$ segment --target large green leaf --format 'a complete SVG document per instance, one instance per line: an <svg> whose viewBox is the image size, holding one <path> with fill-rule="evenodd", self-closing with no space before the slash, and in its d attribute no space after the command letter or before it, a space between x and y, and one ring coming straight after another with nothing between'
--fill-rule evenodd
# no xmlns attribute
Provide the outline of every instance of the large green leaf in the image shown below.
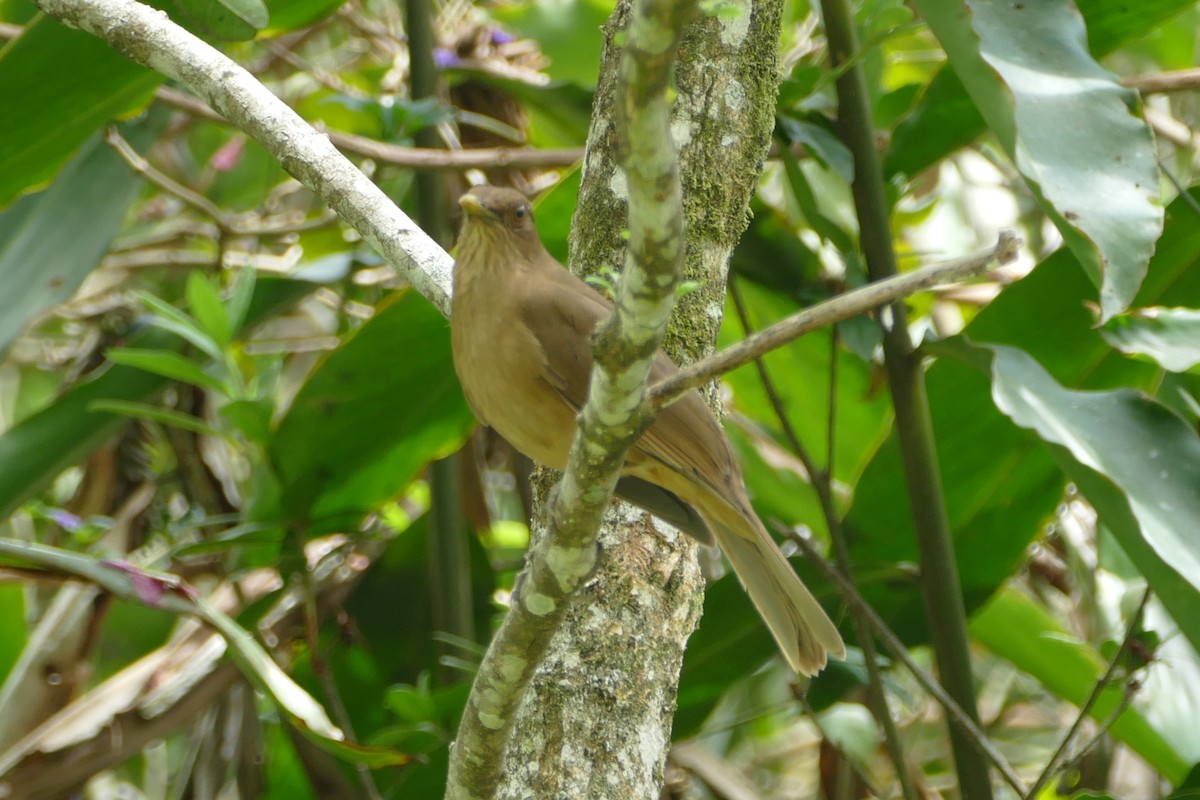
<svg viewBox="0 0 1200 800"><path fill-rule="evenodd" d="M1195 612L1200 606L1200 537L1196 537L1196 524L1200 517L1200 438L1182 419L1145 395L1126 389L1103 392L1081 392L1064 389L1028 355L1010 347L993 347L993 391L997 406L1021 427L1033 430L1045 441L1062 447L1081 465L1105 477L1123 494L1136 525L1119 508L1113 509L1113 524L1109 526L1121 545L1149 581L1193 645L1200 649L1200 617ZM1067 463L1067 472L1095 487L1096 482Z"/></svg>
<svg viewBox="0 0 1200 800"><path fill-rule="evenodd" d="M916 175L975 139L985 131L985 123L952 66L958 68L955 64L941 69L924 91L918 106L894 132L886 158L885 168L889 175ZM1099 56L1106 55L1123 44L1137 39L1172 17L1194 6L1193 0L1147 0L1133 5L1096 0L1080 0L1076 4L1086 23L1090 51Z"/></svg>
<svg viewBox="0 0 1200 800"><path fill-rule="evenodd" d="M387 304L323 362L300 390L272 440L269 452L283 486L281 502L288 517L311 533L351 526L365 513L396 494L428 461L457 449L473 422L453 371L447 321L416 293L411 291Z"/></svg>
<svg viewBox="0 0 1200 800"><path fill-rule="evenodd" d="M1023 558L1026 547L1052 513L1067 479L1049 452L1021 432L994 406L989 378L979 370L943 357L928 370L926 379L942 475L948 476L946 495L964 591L969 609L985 599ZM1105 343L1085 305L1093 289L1071 254L1065 250L1048 257L1030 275L1009 288L983 310L965 330L974 341L1013 345L1033 355L1060 384L1071 387L1106 388L1133 386L1148 389L1158 384L1155 366L1123 357ZM893 438L882 448L855 488L854 502L846 521L861 589L883 616L910 642L924 641L923 612L915 584L896 564L918 562L898 448ZM1200 224L1182 199L1168 209L1168 223L1139 296L1140 305L1183 305L1200 295L1200 270L1193 269L1200 256Z"/></svg>
<svg viewBox="0 0 1200 800"><path fill-rule="evenodd" d="M1200 310L1193 308L1165 308L1154 307L1138 309L1131 313L1110 319L1101 330L1108 342L1123 352L1144 356L1152 359L1168 370L1180 372L1190 370L1200 363Z"/></svg>
<svg viewBox="0 0 1200 800"><path fill-rule="evenodd" d="M75 151L102 125L145 105L163 77L119 55L100 39L81 31L68 28L52 18L39 16L27 25L21 35L0 50L0 208L22 193L49 181Z"/></svg>
<svg viewBox="0 0 1200 800"><path fill-rule="evenodd" d="M1139 288L1163 225L1163 211L1159 196L1159 175L1153 137L1144 121L1130 113L1138 98L1093 60L1086 47L1086 33L1072 4L1064 1L1023 5L993 0L979 0L972 5L985 61L1001 76L1015 103L1016 140L1012 154L1023 176L1031 181L1054 217L1069 246L1100 288L1101 314L1105 319L1129 306Z"/></svg>
<svg viewBox="0 0 1200 800"><path fill-rule="evenodd" d="M1008 589L997 594L972 620L969 631L974 639L1034 677L1056 695L1078 706L1083 704L1105 669L1105 662L1095 650L1083 643L1072 639L1057 620L1040 605L1014 590ZM1173 782L1183 778L1191 762L1198 756L1195 739L1173 742L1163 736L1143 698L1139 697L1138 702L1122 714L1110 729L1111 735L1127 744L1154 768ZM1123 688L1117 683L1104 690L1090 714L1094 720L1103 721L1121 704Z"/></svg>
<svg viewBox="0 0 1200 800"><path fill-rule="evenodd" d="M0 214L0 348L2 354L31 318L72 295L98 263L119 230L126 211L141 185L141 181L97 135L81 150L44 191L23 198ZM132 129L133 141L138 144L150 140L151 126L143 125Z"/></svg>
<svg viewBox="0 0 1200 800"><path fill-rule="evenodd" d="M1056 223L1069 246L1100 288L1100 305L1105 318L1126 308L1136 293L1162 226L1162 209L1158 199L1158 171L1151 133L1143 121L1129 113L1137 98L1094 61L1087 49L1086 32L1076 9L1065 0L1015 4L999 0L972 0L969 15L963 15L961 4L939 0L918 0L917 6L941 42L969 96Z"/></svg>

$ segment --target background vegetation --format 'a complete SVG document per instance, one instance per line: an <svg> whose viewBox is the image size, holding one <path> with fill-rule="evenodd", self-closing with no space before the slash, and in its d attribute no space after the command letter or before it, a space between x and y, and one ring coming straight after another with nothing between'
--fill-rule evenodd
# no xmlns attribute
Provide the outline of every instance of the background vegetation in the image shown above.
<svg viewBox="0 0 1200 800"><path fill-rule="evenodd" d="M438 797L469 682L523 560L529 499L520 461L473 427L453 375L445 319L254 141L162 78L18 0L0 3L0 369L0 564L0 782L16 797L65 797L87 779L91 797ZM775 139L733 267L720 346L865 280L864 242L893 239L903 269L989 247L1000 227L1018 228L1027 245L1020 262L973 284L945 287L909 301L909 331L919 344L965 607L981 727L1030 795L1186 796L1195 791L1200 709L1200 386L1200 211L1193 198L1195 77L1160 75L1196 63L1197 12L1190 2L971 3L971 19L954 3L871 0L853 8L874 139L888 192L889 229L860 225L851 196L854 164L819 11L799 0L785 4ZM214 42L316 125L446 245L450 203L418 205L417 175L451 198L481 176L542 194L537 220L546 244L564 260L609 2L447 3L405 14L390 3L306 1L247 5L171 4L173 18ZM875 321L861 317L793 342L723 380L729 427L759 513L782 533L806 533L821 551L840 528L859 590L920 666L932 668L914 528ZM897 795L897 766L870 711L861 649L799 688L732 576L713 580L682 671L664 794L696 798ZM909 777L923 795L959 791L941 707L885 647L882 677ZM856 643L842 597L810 562L795 562ZM730 1L703 11L735 27L748 9ZM336 745L318 735L335 724L363 746ZM228 634L231 650L193 621L196 612ZM420 63L434 66L434 82L419 88Z"/></svg>

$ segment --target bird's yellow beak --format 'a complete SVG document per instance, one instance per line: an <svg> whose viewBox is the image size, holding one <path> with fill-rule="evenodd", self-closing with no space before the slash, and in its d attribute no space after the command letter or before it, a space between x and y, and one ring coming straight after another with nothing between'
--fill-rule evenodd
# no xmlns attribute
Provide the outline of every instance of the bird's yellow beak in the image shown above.
<svg viewBox="0 0 1200 800"><path fill-rule="evenodd" d="M459 204L467 215L483 219L489 219L494 218L494 214L488 209L483 204L474 194L469 192L462 195L459 199Z"/></svg>

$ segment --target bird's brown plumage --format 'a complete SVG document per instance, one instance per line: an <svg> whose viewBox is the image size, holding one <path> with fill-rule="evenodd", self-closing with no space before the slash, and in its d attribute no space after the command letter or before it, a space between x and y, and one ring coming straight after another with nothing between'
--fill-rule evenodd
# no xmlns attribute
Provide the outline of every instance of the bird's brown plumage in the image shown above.
<svg viewBox="0 0 1200 800"><path fill-rule="evenodd" d="M585 400L592 365L591 334L596 325L609 315L612 305L550 256L539 241L529 201L516 190L478 186L459 199L465 213L455 272L451 327L455 366L469 403L481 422L492 427L521 452L545 466L564 470L579 411ZM623 472L630 499L655 511L663 495L682 507L682 528L699 539L720 545L778 643L789 664L797 671L812 676L824 666L828 654L844 658L844 646L836 629L797 576L751 508L733 451L713 414L698 395L693 392L663 410L629 452ZM662 380L677 369L661 350L651 366L651 383Z"/></svg>

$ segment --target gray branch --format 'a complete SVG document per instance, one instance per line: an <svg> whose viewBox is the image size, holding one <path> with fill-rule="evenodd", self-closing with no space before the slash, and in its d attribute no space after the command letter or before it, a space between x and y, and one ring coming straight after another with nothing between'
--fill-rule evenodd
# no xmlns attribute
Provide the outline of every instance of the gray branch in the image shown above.
<svg viewBox="0 0 1200 800"><path fill-rule="evenodd" d="M805 334L891 304L903 298L934 286L979 275L995 265L1003 265L1015 259L1020 241L1011 231L1002 231L995 246L984 254L933 265L865 285L798 312L719 352L682 370L651 388L651 402L656 409L666 406L693 390Z"/></svg>
<svg viewBox="0 0 1200 800"><path fill-rule="evenodd" d="M335 149L331 142L232 60L174 23L163 12L131 0L37 0L38 8L62 21L100 37L121 54L182 83L262 145L290 173L364 236L419 292L448 315L452 259L358 169Z"/></svg>
<svg viewBox="0 0 1200 800"><path fill-rule="evenodd" d="M446 796L451 800L480 800L492 797L504 774L505 753L520 702L541 661L574 593L591 574L597 559L597 531L628 451L646 423L645 392L651 361L663 338L672 311L683 258L683 218L677 154L671 142L668 82L684 23L695 8L692 0L639 0L634 4L619 76L625 101L617 113L617 128L629 194L629 245L613 316L599 329L595 366L566 471L551 502L549 530L531 548L526 567L513 594L512 605L480 666L453 748Z"/></svg>

